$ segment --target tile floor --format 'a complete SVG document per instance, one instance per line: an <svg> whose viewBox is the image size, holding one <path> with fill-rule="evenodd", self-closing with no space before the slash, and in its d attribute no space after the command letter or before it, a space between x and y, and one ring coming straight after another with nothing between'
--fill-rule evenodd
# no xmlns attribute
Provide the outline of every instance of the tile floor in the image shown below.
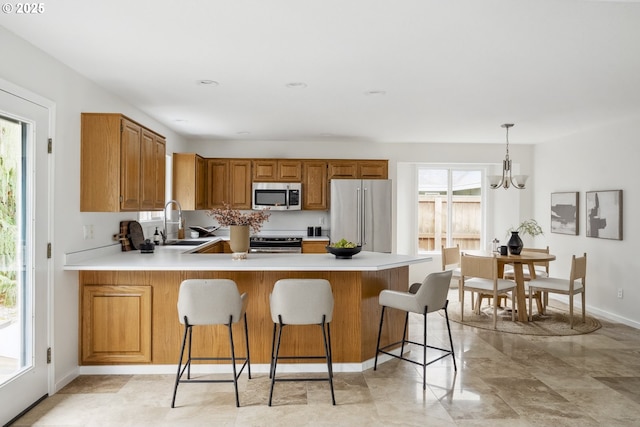
<svg viewBox="0 0 640 427"><path fill-rule="evenodd" d="M327 382L277 383L272 407L267 406L270 382L266 373L255 373L250 381L244 373L241 380L240 408L235 408L233 384L182 384L179 389L175 409L170 408L174 377L170 375L138 375L80 376L61 391L45 400L15 422L13 426L357 426L582 426L640 426L640 330L602 320L603 328L591 334L569 337L538 337L514 335L476 329L451 323L458 370L454 372L450 356L427 368L427 389L423 392L421 367L395 359L361 373L335 373L336 406L332 406ZM429 315L429 340L431 345L448 346L444 317L434 313ZM412 327L412 335L420 335L420 317ZM412 351L413 357L420 357L420 351Z"/></svg>

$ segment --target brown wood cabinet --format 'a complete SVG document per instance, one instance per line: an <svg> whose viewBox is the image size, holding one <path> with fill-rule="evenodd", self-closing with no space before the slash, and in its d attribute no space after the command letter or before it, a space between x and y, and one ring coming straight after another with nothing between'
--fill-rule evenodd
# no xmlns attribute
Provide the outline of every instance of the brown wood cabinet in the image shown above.
<svg viewBox="0 0 640 427"><path fill-rule="evenodd" d="M179 202L183 210L202 210L207 208L207 164L204 158L194 153L173 153L173 198Z"/></svg>
<svg viewBox="0 0 640 427"><path fill-rule="evenodd" d="M164 137L141 125L123 115L114 113L81 113L81 175L80 208L82 212L109 212L155 210L161 210L164 206L164 195L165 183L164 179L166 142ZM157 195L162 195L160 203Z"/></svg>
<svg viewBox="0 0 640 427"><path fill-rule="evenodd" d="M207 184L208 208L215 208L222 207L225 203L236 209L251 209L251 160L219 159L207 159L207 171L208 169Z"/></svg>
<svg viewBox="0 0 640 427"><path fill-rule="evenodd" d="M328 160L328 176L329 180L334 179L388 179L388 160Z"/></svg>
<svg viewBox="0 0 640 427"><path fill-rule="evenodd" d="M309 241L303 240L302 245L302 253L327 253L326 248L330 241L319 241L315 240L313 241Z"/></svg>
<svg viewBox="0 0 640 427"><path fill-rule="evenodd" d="M303 206L303 210L327 210L328 206L328 186L327 161L304 160L303 163L303 179L302 184Z"/></svg>
<svg viewBox="0 0 640 427"><path fill-rule="evenodd" d="M81 336L80 363L86 365L92 364L143 363L152 363L152 286L128 285L85 284L80 287L82 305L80 322Z"/></svg>
<svg viewBox="0 0 640 427"><path fill-rule="evenodd" d="M259 159L252 162L253 170L252 177L254 182L300 182L302 179L302 162L298 160L272 159Z"/></svg>

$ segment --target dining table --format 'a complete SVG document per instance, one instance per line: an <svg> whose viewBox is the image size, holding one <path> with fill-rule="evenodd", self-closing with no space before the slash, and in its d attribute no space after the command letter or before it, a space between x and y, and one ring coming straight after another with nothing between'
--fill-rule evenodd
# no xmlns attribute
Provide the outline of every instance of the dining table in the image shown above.
<svg viewBox="0 0 640 427"><path fill-rule="evenodd" d="M556 260L556 256L551 254L539 252L529 252L523 251L517 255L509 253L505 255L496 252L477 250L463 250L464 254L472 256L487 256L497 258L498 270L498 277L503 277L504 273L504 266L508 264L513 265L514 274L516 285L516 294L517 316L519 322L528 322L527 307L525 295L523 266L527 265L529 269L531 279L535 279L535 271L534 264L537 262L547 262Z"/></svg>

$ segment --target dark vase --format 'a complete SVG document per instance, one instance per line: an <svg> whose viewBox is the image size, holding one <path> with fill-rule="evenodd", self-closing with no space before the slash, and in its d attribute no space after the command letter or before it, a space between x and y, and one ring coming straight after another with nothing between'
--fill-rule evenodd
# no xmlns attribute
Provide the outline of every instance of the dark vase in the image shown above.
<svg viewBox="0 0 640 427"><path fill-rule="evenodd" d="M511 231L512 235L508 242L508 246L509 250L512 255L518 255L521 253L523 246L523 242L519 236L518 232L516 231Z"/></svg>

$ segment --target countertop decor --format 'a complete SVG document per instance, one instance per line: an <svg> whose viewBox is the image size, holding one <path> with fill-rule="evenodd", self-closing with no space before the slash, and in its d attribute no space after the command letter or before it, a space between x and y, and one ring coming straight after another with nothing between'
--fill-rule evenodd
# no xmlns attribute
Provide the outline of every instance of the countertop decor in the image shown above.
<svg viewBox="0 0 640 427"><path fill-rule="evenodd" d="M328 252L334 255L338 259L351 259L353 255L358 254L361 250L361 246L357 246L352 248L341 248L335 247L328 245L326 248Z"/></svg>
<svg viewBox="0 0 640 427"><path fill-rule="evenodd" d="M253 211L248 213L242 212L240 210L232 208L229 204L223 203L224 208L214 208L207 211L207 215L213 218L218 222L220 226L226 227L235 226L240 226L244 225L249 226L254 233L259 233L264 222L268 221L270 214L266 209L258 211Z"/></svg>

